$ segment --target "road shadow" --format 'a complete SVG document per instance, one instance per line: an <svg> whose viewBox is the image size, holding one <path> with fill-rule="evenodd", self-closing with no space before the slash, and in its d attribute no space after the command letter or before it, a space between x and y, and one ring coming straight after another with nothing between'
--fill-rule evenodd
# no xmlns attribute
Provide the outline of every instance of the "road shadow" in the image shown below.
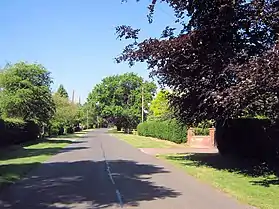
<svg viewBox="0 0 279 209"><path fill-rule="evenodd" d="M151 201L157 199L174 198L180 195L180 193L170 188L154 184L150 178L154 175L168 172L161 167L157 167L153 165L145 164L140 164L134 161L122 160L109 161L109 163L116 186L113 185L107 173L105 161L82 161L72 162L44 163L18 183L4 190L0 194L0 208L11 209L25 209L29 208L40 209L58 209L83 208L106 208L114 205L118 203L115 191L118 189L123 196L124 204L136 206L142 201ZM28 164L22 165L7 165L10 166L28 166Z"/></svg>
<svg viewBox="0 0 279 209"><path fill-rule="evenodd" d="M57 143L57 144L62 143L77 144L85 142L82 140L76 139L78 140L72 140L67 138L63 139L64 138L60 139L60 138L53 139L45 138L47 139L43 139L39 142L55 143L53 144ZM82 138L81 136L80 138Z"/></svg>
<svg viewBox="0 0 279 209"><path fill-rule="evenodd" d="M8 152L6 149L5 153L1 153L0 158L0 189L4 188L12 184L21 177L23 176L31 170L41 164L36 162L36 161L42 157L55 155L56 154L69 152L77 150L81 150L88 149L88 147L83 146L79 146L77 147L68 147L64 148L58 147L49 148L31 149L25 149L24 147L20 147L13 151ZM30 157L34 157L32 161L37 163L25 164L24 162L28 162Z"/></svg>
<svg viewBox="0 0 279 209"><path fill-rule="evenodd" d="M202 166L206 166L211 167L218 170L225 170L229 172L243 175L252 177L256 179L250 182L254 185L260 185L265 187L269 187L271 185L279 185L279 170L278 163L274 162L258 161L260 160L253 159L237 158L232 156L228 156L224 157L218 153L194 153L192 154L185 154L185 156L181 155L177 156L168 156L167 158L171 160L180 160L178 161L189 160L182 163L186 166L196 166L194 167ZM261 177L260 180L257 179L256 178Z"/></svg>
<svg viewBox="0 0 279 209"><path fill-rule="evenodd" d="M157 199L174 198L182 194L178 193L180 192L175 191L170 188L167 188L163 186L158 186L154 185L152 181L151 182L152 175L156 174L169 173L169 171L167 171L162 167L158 167L153 165L145 164L140 164L133 161L119 160L117 161L113 161L109 163L112 171L112 175L114 179L117 183L119 190L124 194L124 201L127 205L132 206L138 206L140 201L149 201Z"/></svg>

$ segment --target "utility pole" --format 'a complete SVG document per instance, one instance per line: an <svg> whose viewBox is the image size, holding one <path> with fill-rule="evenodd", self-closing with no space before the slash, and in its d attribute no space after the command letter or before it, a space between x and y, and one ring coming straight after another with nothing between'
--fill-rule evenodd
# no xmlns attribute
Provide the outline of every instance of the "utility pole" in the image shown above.
<svg viewBox="0 0 279 209"><path fill-rule="evenodd" d="M88 109L87 112L87 129L89 129L88 114Z"/></svg>
<svg viewBox="0 0 279 209"><path fill-rule="evenodd" d="M143 90L143 84L142 86L142 124L144 121L144 96L143 92L144 88Z"/></svg>
<svg viewBox="0 0 279 209"><path fill-rule="evenodd" d="M99 128L99 116L98 116L98 107L99 107L99 102L98 101L96 102L96 108L95 110L97 114L97 128ZM97 110L97 111L96 110Z"/></svg>
<svg viewBox="0 0 279 209"><path fill-rule="evenodd" d="M75 98L75 90L73 90L72 97L72 103L74 103L74 98L75 100L74 96Z"/></svg>

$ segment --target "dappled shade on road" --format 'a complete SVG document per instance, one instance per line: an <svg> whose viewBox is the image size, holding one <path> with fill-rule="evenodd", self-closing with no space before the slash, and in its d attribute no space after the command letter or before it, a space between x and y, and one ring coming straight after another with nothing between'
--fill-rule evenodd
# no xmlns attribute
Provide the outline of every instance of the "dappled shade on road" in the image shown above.
<svg viewBox="0 0 279 209"><path fill-rule="evenodd" d="M11 187L0 196L0 208L26 209L31 207L35 209L67 209L81 206L80 208L104 208L117 204L117 200L115 195L115 191L106 173L106 166L105 161L79 161L75 162L70 162L48 163L43 164L36 170L27 177L21 181L16 189L17 185ZM124 198L124 203L135 206L138 205L138 201L150 201L155 199L171 197L175 198L181 194L169 188L157 185L148 180L149 176L169 172L162 168L153 165L143 164L138 164L137 162L125 160L115 160L108 162L113 172L113 176ZM24 164L19 165L8 165L11 166L29 166Z"/></svg>
<svg viewBox="0 0 279 209"><path fill-rule="evenodd" d="M38 139L38 140L8 147L0 150L0 189L8 184L10 184L17 180L24 174L25 174L32 169L51 156L58 153L65 153L82 150L88 149L88 146L80 146L68 147L60 149L70 144L79 145L84 142L81 140L76 141L64 139L63 140L59 139ZM23 166L19 166L20 163Z"/></svg>

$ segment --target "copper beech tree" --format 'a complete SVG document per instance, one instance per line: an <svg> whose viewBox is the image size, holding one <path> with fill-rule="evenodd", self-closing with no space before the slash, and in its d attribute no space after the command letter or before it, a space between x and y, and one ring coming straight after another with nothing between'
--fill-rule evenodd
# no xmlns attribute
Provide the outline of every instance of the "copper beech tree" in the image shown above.
<svg viewBox="0 0 279 209"><path fill-rule="evenodd" d="M117 62L127 61L131 66L136 62L146 62L153 76L157 77L161 85L170 87L173 91L170 97L171 105L177 109L176 113L179 118L188 123L196 123L208 119L214 120L239 117L245 114L253 115L262 114L274 119L278 118L279 108L278 92L279 88L279 54L278 50L279 18L279 1L265 0L254 0L250 1L240 0L163 0L159 1L153 0L149 7L148 19L151 24L157 4L166 3L173 9L178 23L182 26L178 29L167 26L160 38L150 38L142 41L138 40L139 29L134 29L130 26L117 26L116 31L119 39L133 39L132 43L125 47L121 55L116 58Z"/></svg>

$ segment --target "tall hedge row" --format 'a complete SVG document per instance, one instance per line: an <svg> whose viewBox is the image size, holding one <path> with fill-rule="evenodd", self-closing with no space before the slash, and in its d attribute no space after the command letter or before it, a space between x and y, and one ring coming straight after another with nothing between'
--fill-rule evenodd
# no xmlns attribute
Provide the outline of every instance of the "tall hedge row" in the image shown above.
<svg viewBox="0 0 279 209"><path fill-rule="evenodd" d="M5 119L7 120L0 119L0 146L5 146L13 144L17 144L20 143L37 139L40 132L40 128L39 127L35 122L31 121L25 122L21 120L15 119Z"/></svg>
<svg viewBox="0 0 279 209"><path fill-rule="evenodd" d="M185 125L181 123L174 119L173 120L159 121L147 121L143 123L140 123L137 127L137 131L140 136L144 136L157 138L159 139L168 140L177 143L185 143L187 139L187 129Z"/></svg>
<svg viewBox="0 0 279 209"><path fill-rule="evenodd" d="M265 159L279 157L279 123L272 124L269 120L265 119L245 118L241 118L237 119L232 119L224 121L218 121L216 124L216 130L215 137L217 144L218 149L221 154L226 155L234 155L240 157Z"/></svg>

